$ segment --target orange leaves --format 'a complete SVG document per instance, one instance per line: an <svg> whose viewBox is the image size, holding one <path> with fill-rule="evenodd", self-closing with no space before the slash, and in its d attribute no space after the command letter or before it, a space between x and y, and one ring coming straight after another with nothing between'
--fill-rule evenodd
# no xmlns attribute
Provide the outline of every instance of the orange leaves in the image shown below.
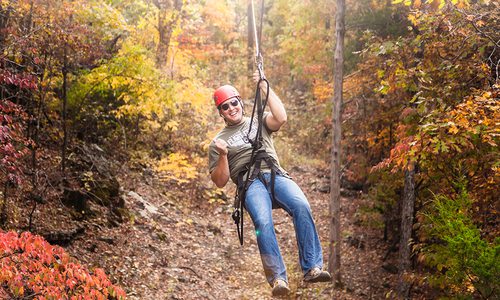
<svg viewBox="0 0 500 300"><path fill-rule="evenodd" d="M442 118L443 127L447 128L448 133L455 135L459 134L471 136L475 135L479 135L483 143L486 143L493 147L496 147L500 131L497 124L500 119L500 105L498 101L498 91L483 91L481 95L469 96L466 101L460 104L449 113L449 117L445 118Z"/></svg>
<svg viewBox="0 0 500 300"><path fill-rule="evenodd" d="M33 299L125 299L126 295L124 291L110 282L103 270L99 269L90 272L80 264L69 262L70 258L61 247L52 246L41 237L24 231L21 235L11 232L0 232L0 284L3 288L0 294L5 293L12 297L22 297L34 294L38 295Z"/></svg>
<svg viewBox="0 0 500 300"><path fill-rule="evenodd" d="M498 148L500 137L499 121L500 117L500 104L498 100L499 90L497 86L489 90L475 91L472 95L465 97L461 103L447 109L438 109L422 119L415 134L411 136L405 126L399 126L396 133L399 137L399 141L392 149L389 157L373 168L378 169L392 166L393 171L401 170L406 166L406 162L410 160L418 161L420 167L427 170L433 177L441 172L441 176L447 176L447 168L457 168L466 175L471 183L471 192L487 195L494 190L497 183L499 153ZM406 115L411 112L402 112Z"/></svg>
<svg viewBox="0 0 500 300"><path fill-rule="evenodd" d="M415 149L412 148L417 144L414 136L409 136L401 139L390 151L390 156L372 168L372 171L379 170L387 167L392 166L392 172L396 172L399 170L403 170L408 164L406 163L410 160L414 160Z"/></svg>
<svg viewBox="0 0 500 300"><path fill-rule="evenodd" d="M395 4L399 4L403 3L406 6L412 6L412 7L417 9L422 8L423 4L428 5L435 9L442 9L446 6L446 1L444 0L429 0L425 1L417 0L410 1L412 0L393 0L392 3ZM452 0L451 3L461 9L466 8L469 4L469 0Z"/></svg>
<svg viewBox="0 0 500 300"><path fill-rule="evenodd" d="M322 80L318 80L314 82L313 89L313 94L315 99L322 103L328 101L333 95L333 84L329 82Z"/></svg>

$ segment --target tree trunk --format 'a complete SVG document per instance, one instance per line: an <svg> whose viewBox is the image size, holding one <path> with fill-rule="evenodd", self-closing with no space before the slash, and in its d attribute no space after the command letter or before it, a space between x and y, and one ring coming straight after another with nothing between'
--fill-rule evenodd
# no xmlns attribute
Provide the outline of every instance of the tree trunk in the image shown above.
<svg viewBox="0 0 500 300"><path fill-rule="evenodd" d="M29 137L33 142L31 149L31 178L32 188L34 191L37 187L37 174L38 170L37 157L37 149L39 145L39 133L40 131L42 114L45 95L44 89L40 83L38 86L39 101L35 104L35 98L33 95L33 103L37 106L33 108L33 113L28 116L30 117L29 124L33 123L33 128L29 131L30 133ZM39 80L39 82L44 82L44 70L41 70Z"/></svg>
<svg viewBox="0 0 500 300"><path fill-rule="evenodd" d="M66 153L68 140L67 127L67 84L68 62L67 51L67 47L65 44L64 53L64 63L62 71L63 75L62 99L62 115L63 137L62 149L61 160L61 171L63 175L63 179L65 177L66 159Z"/></svg>
<svg viewBox="0 0 500 300"><path fill-rule="evenodd" d="M5 42L8 32L6 29L8 25L8 22L10 18L10 13L12 9L10 5L5 5L2 3L0 3L0 46L3 50L5 47Z"/></svg>
<svg viewBox="0 0 500 300"><path fill-rule="evenodd" d="M333 274L334 285L341 285L341 260L340 209L340 169L341 147L340 143L341 139L342 110L343 76L343 55L345 28L345 0L337 0L336 27L336 44L334 56L334 90L332 120L333 118L332 155L331 177L330 224L329 259L329 271Z"/></svg>
<svg viewBox="0 0 500 300"><path fill-rule="evenodd" d="M6 225L8 217L7 212L7 203L8 195L7 197L8 187L8 183L9 185L8 179L4 182L3 201L1 204L0 213L0 227L2 227L2 228Z"/></svg>
<svg viewBox="0 0 500 300"><path fill-rule="evenodd" d="M402 207L401 233L399 253L399 270L398 295L399 299L409 299L410 284L406 278L407 271L409 271L411 267L411 249L410 244L412 233L413 221L413 217L415 201L415 164L412 162L408 162L405 172L405 176L404 191Z"/></svg>
<svg viewBox="0 0 500 300"><path fill-rule="evenodd" d="M156 63L157 67L162 68L167 66L169 47L174 27L179 19L181 15L181 11L183 3L183 0L158 0L153 2L157 7L159 9L158 14L158 23L159 41L156 53ZM169 12L169 10L173 5L173 10Z"/></svg>

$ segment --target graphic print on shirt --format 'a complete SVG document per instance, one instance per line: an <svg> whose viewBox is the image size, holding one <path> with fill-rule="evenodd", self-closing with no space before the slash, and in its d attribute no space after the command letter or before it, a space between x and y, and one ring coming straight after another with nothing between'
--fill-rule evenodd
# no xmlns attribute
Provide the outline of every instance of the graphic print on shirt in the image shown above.
<svg viewBox="0 0 500 300"><path fill-rule="evenodd" d="M245 144L249 144L249 142L247 138L248 130L250 122L246 122L241 128L241 129L236 132L227 139L227 144L232 147L239 147ZM254 117L252 128L252 129L248 137L248 138L253 139L256 137L257 129L257 123Z"/></svg>

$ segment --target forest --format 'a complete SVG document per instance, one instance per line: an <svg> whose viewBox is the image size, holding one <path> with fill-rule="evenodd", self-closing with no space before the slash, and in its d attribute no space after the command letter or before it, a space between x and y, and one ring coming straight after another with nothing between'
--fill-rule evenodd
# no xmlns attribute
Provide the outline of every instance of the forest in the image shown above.
<svg viewBox="0 0 500 300"><path fill-rule="evenodd" d="M239 90L248 115L255 97L255 36L259 42L266 80L282 101L288 115L287 123L273 137L281 164L303 190L309 200L323 248L325 267L337 274L332 282L311 284L302 281L292 220L282 209L273 211L276 232L289 275L290 292L286 299L500 299L500 187L500 2L492 0L345 0L345 30L342 66L334 62L340 0L1 0L0 13L0 299L271 299L250 218L245 212L245 241L241 247L231 215L236 187L231 183L220 189L211 181L208 166L209 145L225 124L213 102L214 89L229 83ZM332 153L340 153L340 234L335 241L331 238ZM335 111L334 76L342 68L341 110ZM340 149L334 149L335 113L339 114ZM339 246L339 261L334 270L331 265L332 243ZM255 1L255 15L250 12Z"/></svg>

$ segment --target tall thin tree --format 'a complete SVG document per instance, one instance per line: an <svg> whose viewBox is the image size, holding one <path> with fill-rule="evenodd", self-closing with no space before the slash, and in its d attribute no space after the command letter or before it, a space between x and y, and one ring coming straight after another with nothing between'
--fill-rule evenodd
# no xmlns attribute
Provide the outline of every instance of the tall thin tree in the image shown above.
<svg viewBox="0 0 500 300"><path fill-rule="evenodd" d="M329 270L332 274L335 285L341 285L341 273L340 222L340 169L341 147L341 135L343 92L343 70L344 60L343 55L345 28L345 0L336 0L336 43L334 55L334 89L332 118L333 120L333 127L331 161L330 219L330 232L329 251Z"/></svg>
<svg viewBox="0 0 500 300"><path fill-rule="evenodd" d="M61 171L63 175L63 178L66 178L65 172L66 166L66 155L68 143L68 135L67 112L67 100L68 78L68 68L69 70L68 61L68 44L64 43L62 72L63 76L62 97L62 115L63 137L62 149L61 160Z"/></svg>
<svg viewBox="0 0 500 300"><path fill-rule="evenodd" d="M397 290L399 299L410 299L411 284L408 280L408 274L411 270L412 265L411 260L411 243L413 228L415 206L416 194L417 193L415 180L416 170L418 167L417 161L409 160L404 171L404 189L401 207L401 217L399 249L398 283ZM419 61L423 61L425 53L425 41L420 44L419 50L414 54L417 59L411 67L416 68ZM418 90L420 90L421 82L418 78L413 79ZM418 27L414 26L413 29L416 35L420 34Z"/></svg>
<svg viewBox="0 0 500 300"><path fill-rule="evenodd" d="M398 295L399 299L409 299L410 285L406 277L407 272L410 271L411 265L411 247L410 243L412 234L413 219L415 200L415 163L410 161L407 165L405 172L404 191L401 216L402 216L401 223L401 231L399 255L399 272Z"/></svg>

